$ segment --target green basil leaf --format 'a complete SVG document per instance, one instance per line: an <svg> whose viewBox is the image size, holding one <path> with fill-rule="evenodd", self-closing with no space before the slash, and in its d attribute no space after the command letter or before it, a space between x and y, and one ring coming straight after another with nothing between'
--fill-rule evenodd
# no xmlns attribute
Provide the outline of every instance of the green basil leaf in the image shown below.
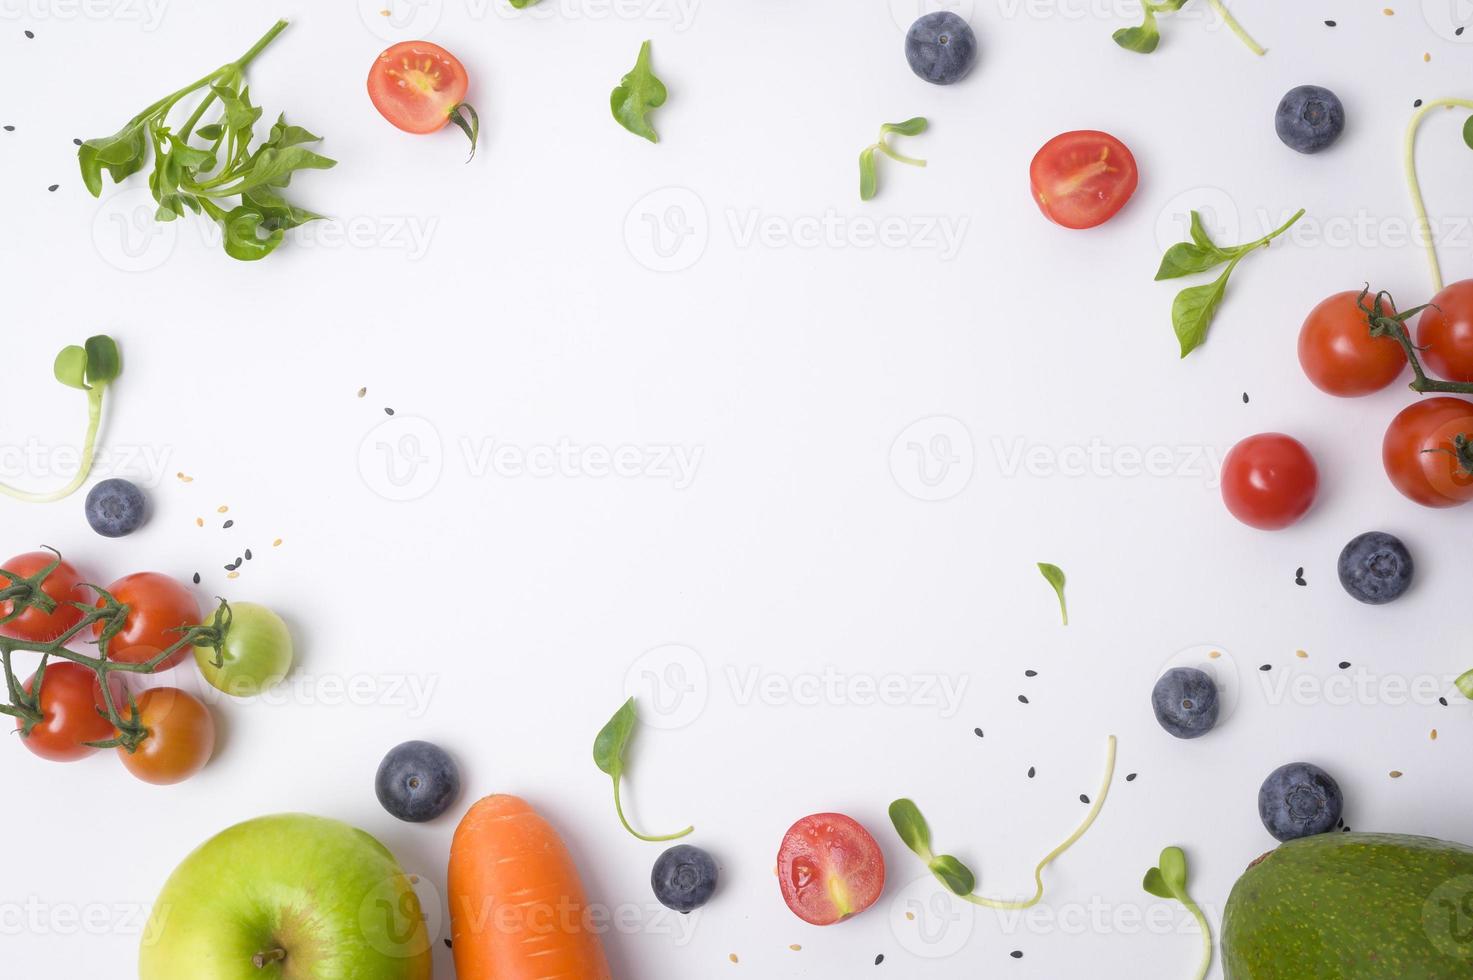
<svg viewBox="0 0 1473 980"><path fill-rule="evenodd" d="M117 378L121 372L121 361L118 347L113 339L105 335L97 335L87 339L85 345L87 381L93 387L105 385Z"/></svg>
<svg viewBox="0 0 1473 980"><path fill-rule="evenodd" d="M596 737L593 749L594 761L600 770L617 779L623 768L623 755L637 723L635 699L631 697L616 712L607 724L601 729Z"/></svg>
<svg viewBox="0 0 1473 980"><path fill-rule="evenodd" d="M906 797L892 802L888 812L895 829L905 844L916 854L928 862L932 859L931 834L927 823L915 803Z"/></svg>
<svg viewBox="0 0 1473 980"><path fill-rule="evenodd" d="M1216 244L1207 231L1200 213L1194 209L1190 213L1190 235L1193 242L1205 248L1217 248Z"/></svg>
<svg viewBox="0 0 1473 980"><path fill-rule="evenodd" d="M875 159L877 147L871 146L862 151L860 158L860 195L862 201L868 201L874 198L877 192L877 171Z"/></svg>
<svg viewBox="0 0 1473 980"><path fill-rule="evenodd" d="M179 167L202 172L212 171L216 165L216 157L212 151L192 146L171 133L168 138L170 147L169 156Z"/></svg>
<svg viewBox="0 0 1473 980"><path fill-rule="evenodd" d="M949 855L940 855L930 860L927 865L934 875L955 895L962 897L972 894L976 885L975 875L956 857Z"/></svg>
<svg viewBox="0 0 1473 980"><path fill-rule="evenodd" d="M1172 899L1176 897L1166 885L1158 867L1152 867L1146 872L1143 882L1144 890L1157 897L1165 899Z"/></svg>
<svg viewBox="0 0 1473 980"><path fill-rule="evenodd" d="M283 113L273 125L268 138L264 145L280 149L305 143L319 142L322 138L301 127L287 124Z"/></svg>
<svg viewBox="0 0 1473 980"><path fill-rule="evenodd" d="M241 134L246 141L250 138L254 125L261 117L263 110L250 104L248 85L237 92L225 84L218 83L210 87L224 107L224 124L231 130Z"/></svg>
<svg viewBox="0 0 1473 980"><path fill-rule="evenodd" d="M1147 7L1143 23L1139 26L1117 30L1112 36L1116 44L1124 48L1139 53L1150 53L1156 50L1160 40L1160 35L1154 11Z"/></svg>
<svg viewBox="0 0 1473 980"><path fill-rule="evenodd" d="M1232 270L1231 264L1218 278L1211 283L1190 287L1181 291L1174 299L1172 310L1173 327L1180 344L1181 357L1185 357L1203 342L1217 310L1224 296L1227 282Z"/></svg>
<svg viewBox="0 0 1473 980"><path fill-rule="evenodd" d="M922 134L928 127L928 120L924 117L915 117L900 123L887 123L882 125L881 129L882 135L893 133L901 135L912 136Z"/></svg>
<svg viewBox="0 0 1473 980"><path fill-rule="evenodd" d="M1458 677L1455 682L1458 689L1466 699L1473 699L1473 670L1469 670Z"/></svg>
<svg viewBox="0 0 1473 980"><path fill-rule="evenodd" d="M667 98L667 88L654 73L651 66L651 41L645 41L642 45L635 67L622 78L620 85L613 90L611 97L611 105L614 118L627 130L652 142L658 142L659 138L646 116L651 110L664 104Z"/></svg>
<svg viewBox="0 0 1473 980"><path fill-rule="evenodd" d="M249 203L262 213L266 220L262 223L273 228L290 229L315 220L321 220L324 216L293 205L268 187L257 187L245 192L242 196L244 202Z"/></svg>
<svg viewBox="0 0 1473 980"><path fill-rule="evenodd" d="M1066 577L1063 571L1056 565L1045 563L1038 563L1037 567L1045 579L1053 588L1058 598L1063 624L1068 626L1068 615L1065 594Z"/></svg>
<svg viewBox="0 0 1473 980"><path fill-rule="evenodd" d="M88 390L86 382L87 354L83 346L71 345L60 351L56 357L53 370L56 380L69 387L81 390Z"/></svg>
<svg viewBox="0 0 1473 980"><path fill-rule="evenodd" d="M106 170L116 184L142 169L147 160L149 143L146 137L148 120L134 120L113 136L88 140L78 149L78 159L84 185L94 197L100 196L102 184L101 172Z"/></svg>
<svg viewBox="0 0 1473 980"><path fill-rule="evenodd" d="M199 127L195 134L201 139L214 142L219 139L225 132L225 128L221 124L213 123Z"/></svg>
<svg viewBox="0 0 1473 980"><path fill-rule="evenodd" d="M294 172L300 169L331 169L337 162L299 146L294 146L283 149L264 148L257 154L249 171L237 182L216 190L213 196L231 196L259 187L283 187L288 185Z"/></svg>
<svg viewBox="0 0 1473 980"><path fill-rule="evenodd" d="M1187 890L1187 864L1185 855L1181 848L1172 846L1166 848L1161 852L1159 864L1161 879L1165 886L1177 897L1185 895Z"/></svg>
<svg viewBox="0 0 1473 980"><path fill-rule="evenodd" d="M268 255L280 245L284 238L284 230L280 228L270 228L264 225L265 215L247 204L242 204L226 214L221 220L224 232L223 248L228 256L243 261L256 261ZM263 229L268 231L263 238L260 233Z"/></svg>
<svg viewBox="0 0 1473 980"><path fill-rule="evenodd" d="M1205 247L1191 242L1184 242L1171 246L1164 255L1155 277L1156 282L1208 271L1232 259L1232 254L1212 246Z"/></svg>
<svg viewBox="0 0 1473 980"><path fill-rule="evenodd" d="M1463 126L1463 137L1467 145L1473 149L1473 116L1470 116Z"/></svg>

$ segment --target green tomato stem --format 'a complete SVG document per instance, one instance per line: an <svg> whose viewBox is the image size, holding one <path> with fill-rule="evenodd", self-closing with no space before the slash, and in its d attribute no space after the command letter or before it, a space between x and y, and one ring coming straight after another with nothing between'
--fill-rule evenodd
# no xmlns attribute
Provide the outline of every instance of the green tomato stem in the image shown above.
<svg viewBox="0 0 1473 980"><path fill-rule="evenodd" d="M1253 39L1232 15L1221 0L1208 0L1211 7L1233 32L1255 54L1259 56L1266 54L1266 50Z"/></svg>
<svg viewBox="0 0 1473 980"><path fill-rule="evenodd" d="M1415 111L1405 136L1403 152L1404 167L1413 204L1418 232L1422 238L1432 277L1434 294L1442 291L1444 283L1435 243L1432 238L1429 220L1416 169L1415 158L1416 138L1421 125L1428 113L1437 108L1448 108L1457 107L1473 109L1473 101L1461 99L1439 99L1425 103Z"/></svg>
<svg viewBox="0 0 1473 980"><path fill-rule="evenodd" d="M973 894L961 897L974 904L1000 910L1022 910L1036 905L1043 897L1042 873L1045 868L1080 839L1096 819L1102 808L1111 785L1116 762L1117 738L1112 734L1108 739L1105 771L1101 786L1085 819L1068 838L1043 858L1036 866L1034 876L1036 888L1035 894L1030 899L1019 901L1007 901L987 898Z"/></svg>
<svg viewBox="0 0 1473 980"><path fill-rule="evenodd" d="M672 834L655 836L642 834L633 828L627 820L622 808L620 789L620 775L614 775L613 780L616 809L620 822L629 833L638 839L647 842L656 843L672 841L685 837L693 832L694 826L688 827L681 831Z"/></svg>
<svg viewBox="0 0 1473 980"><path fill-rule="evenodd" d="M96 385L88 390L88 423L85 435L80 463L76 474L70 482L59 490L44 493L24 491L0 482L0 493L24 502L37 503L55 502L71 495L86 482L94 461L97 437L100 426L105 385Z"/></svg>

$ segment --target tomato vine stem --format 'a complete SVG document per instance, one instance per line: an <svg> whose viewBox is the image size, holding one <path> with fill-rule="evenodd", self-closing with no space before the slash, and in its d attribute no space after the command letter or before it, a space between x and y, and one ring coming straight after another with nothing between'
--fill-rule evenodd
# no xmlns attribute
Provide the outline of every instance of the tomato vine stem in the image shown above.
<svg viewBox="0 0 1473 980"><path fill-rule="evenodd" d="M1370 306L1365 302L1371 290L1368 283L1357 298L1357 305L1367 315L1371 336L1376 337L1390 337L1401 346L1414 373L1414 379L1410 384L1411 389L1419 393L1473 394L1473 383L1448 381L1428 377L1421 363L1417 346L1412 342L1405 321L1433 306L1424 304L1398 314L1386 313L1387 303L1394 310L1394 301L1387 291L1379 291Z"/></svg>

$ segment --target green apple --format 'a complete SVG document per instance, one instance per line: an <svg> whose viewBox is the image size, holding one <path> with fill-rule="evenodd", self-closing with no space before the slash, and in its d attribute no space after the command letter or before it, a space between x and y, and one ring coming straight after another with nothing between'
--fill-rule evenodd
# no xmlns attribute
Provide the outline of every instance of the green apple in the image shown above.
<svg viewBox="0 0 1473 980"><path fill-rule="evenodd" d="M258 695L279 683L290 670L294 656L292 637L284 621L272 610L255 602L230 603L230 620L219 648L196 646L194 652L197 664L207 682L219 690L236 697L248 697Z"/></svg>
<svg viewBox="0 0 1473 980"><path fill-rule="evenodd" d="M371 835L336 820L298 814L261 817L227 829L199 847L174 871L153 907L140 951L139 980L431 980L431 944L420 904L410 880L391 853Z"/></svg>

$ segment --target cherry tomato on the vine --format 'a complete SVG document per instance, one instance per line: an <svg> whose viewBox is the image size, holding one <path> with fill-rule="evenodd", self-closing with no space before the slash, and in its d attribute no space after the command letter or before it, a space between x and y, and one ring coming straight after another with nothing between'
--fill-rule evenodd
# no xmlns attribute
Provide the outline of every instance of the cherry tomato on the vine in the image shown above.
<svg viewBox="0 0 1473 980"><path fill-rule="evenodd" d="M1335 396L1352 397L1373 393L1390 385L1407 367L1407 357L1395 339L1385 336L1371 336L1369 316L1358 306L1359 290L1337 293L1322 301L1310 312L1301 329L1298 342L1298 355L1305 374L1318 389ZM1386 316L1394 316L1396 310L1382 306Z"/></svg>
<svg viewBox="0 0 1473 980"><path fill-rule="evenodd" d="M83 612L72 603L88 603L89 594L75 568L63 559L44 581L40 589L57 604L49 614L30 606L14 619L0 626L0 634L18 639L44 643L55 639L80 622ZM59 559L51 552L39 551L22 554L7 561L0 567L23 578L29 578ZM14 609L14 601L0 601L0 618L10 615ZM12 581L0 574L0 593L13 586Z"/></svg>
<svg viewBox="0 0 1473 980"><path fill-rule="evenodd" d="M1036 154L1029 168L1033 197L1046 217L1059 225L1073 229L1084 229L1099 225L1111 218L1123 207L1136 190L1138 177L1136 161L1128 148L1114 136L1100 131L1083 130L1063 133L1048 141Z"/></svg>
<svg viewBox="0 0 1473 980"><path fill-rule="evenodd" d="M195 661L206 681L219 690L236 697L254 696L274 686L282 680L290 670L294 655L292 637L284 621L269 608L255 603L239 602L230 604L230 623L220 648L195 647Z"/></svg>
<svg viewBox="0 0 1473 980"><path fill-rule="evenodd" d="M120 578L106 589L117 601L130 607L123 629L110 640L108 654L112 661L135 664L147 662L178 641L182 635L180 628L200 625L201 610L191 591L171 577L157 573L141 572ZM184 660L193 650L186 644L160 664L160 671L172 668ZM100 620L94 626L94 632L100 636L105 624Z"/></svg>
<svg viewBox="0 0 1473 980"><path fill-rule="evenodd" d="M33 753L49 761L70 762L89 756L99 750L84 743L107 740L113 736L114 729L106 714L106 705L96 673L82 665L64 661L52 661L47 665L41 688L39 707L43 717L21 741ZM120 713L126 712L126 691L120 676L114 672L108 676L114 705ZM35 677L31 676L23 685L27 695L34 691ZM23 728L23 722L17 718L16 728Z"/></svg>
<svg viewBox="0 0 1473 980"><path fill-rule="evenodd" d="M1432 299L1431 306L1420 315L1417 331L1417 339L1424 365L1431 373L1449 381L1473 382L1473 279L1451 283Z"/></svg>
<svg viewBox="0 0 1473 980"><path fill-rule="evenodd" d="M1416 402L1401 411L1388 427L1383 440L1383 465L1393 485L1409 499L1429 507L1454 507L1473 500L1473 477L1454 454L1456 436L1462 435L1473 441L1473 402L1451 397L1435 397Z"/></svg>
<svg viewBox="0 0 1473 980"><path fill-rule="evenodd" d="M140 780L157 785L168 785L183 781L201 770L210 759L215 744L215 725L208 708L200 701L185 691L174 688L154 688L145 691L137 700L141 723L149 734L131 753L123 746L116 750L125 768Z"/></svg>
<svg viewBox="0 0 1473 980"><path fill-rule="evenodd" d="M1318 474L1316 465L1308 450L1297 440L1281 433L1263 433L1243 439L1227 454L1222 467L1221 486L1223 499L1229 511L1244 524L1264 530L1279 530L1296 523L1313 505L1318 489Z"/></svg>

